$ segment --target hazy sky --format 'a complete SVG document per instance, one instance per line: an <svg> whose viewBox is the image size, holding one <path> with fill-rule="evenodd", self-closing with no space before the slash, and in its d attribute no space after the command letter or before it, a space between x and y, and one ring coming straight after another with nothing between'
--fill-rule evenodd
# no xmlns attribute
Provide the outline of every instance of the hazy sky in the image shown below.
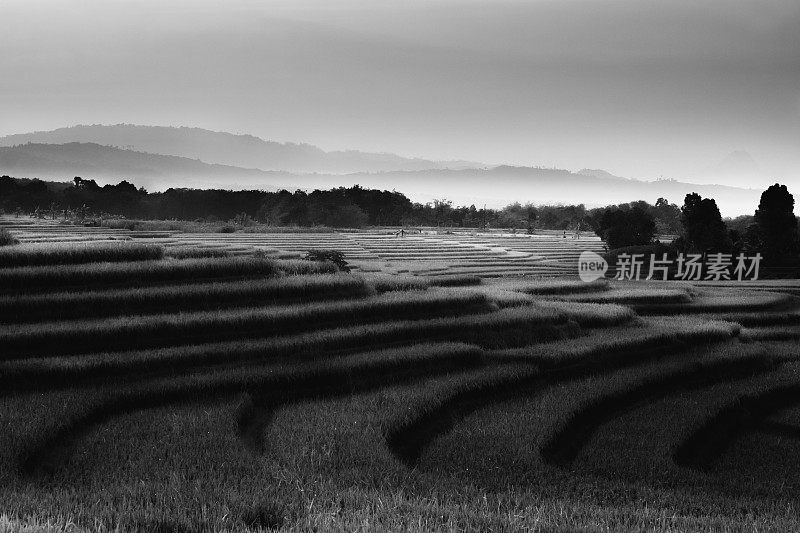
<svg viewBox="0 0 800 533"><path fill-rule="evenodd" d="M571 169L602 168L627 177L691 177L713 166L734 149L747 150L769 175L788 183L800 183L800 3L796 0L685 0L380 1L194 1L178 2L0 0L0 135L92 123L126 123L195 126L257 135L272 140L309 142L327 149L351 148L419 156L553 166Z"/></svg>

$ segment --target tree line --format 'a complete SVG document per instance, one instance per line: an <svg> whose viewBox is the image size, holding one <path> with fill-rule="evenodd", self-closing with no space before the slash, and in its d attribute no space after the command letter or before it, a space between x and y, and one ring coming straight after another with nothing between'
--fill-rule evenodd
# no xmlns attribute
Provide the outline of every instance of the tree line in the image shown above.
<svg viewBox="0 0 800 533"><path fill-rule="evenodd" d="M667 245L660 243L656 238L658 226L653 211L637 202L605 208L596 214L593 225L596 234L602 238L610 249L620 252L634 247L638 253L666 254L673 256L683 253L761 254L765 266L789 271L800 272L800 228L794 212L794 198L786 186L776 183L765 190L753 215L742 216L726 221L722 218L714 198L704 198L696 193L687 194L677 214L671 205L667 212L677 216L675 220L679 225L678 236ZM667 208L658 200L654 209Z"/></svg>
<svg viewBox="0 0 800 533"><path fill-rule="evenodd" d="M506 228L531 232L540 229L560 230L572 232L593 231L612 249L640 246L664 246L656 241L656 235L671 235L668 252L761 252L768 264L794 266L800 263L800 244L797 219L793 213L794 199L785 185L776 184L765 190L753 215L724 221L714 200L694 193L687 195L681 207L660 197L654 204L642 201L591 209L582 205L539 205L514 203L500 209L471 206L454 206L449 200L439 199L424 204L413 202L400 192L362 188L358 185L310 192L281 190L276 192L184 189L171 188L163 192L150 193L127 181L100 187L95 181L76 177L72 184L18 179L3 175L0 179L0 208L8 212L45 213L52 217L88 218L103 216L119 216L138 219L187 220L207 222L250 221L277 226L325 226L329 227L400 226L425 226L461 228Z"/></svg>
<svg viewBox="0 0 800 533"><path fill-rule="evenodd" d="M79 217L120 216L133 219L168 219L221 222L246 219L275 226L317 226L340 227L387 226L425 226L463 228L510 228L526 231L546 229L587 231L593 229L593 221L598 210L589 210L583 205L539 205L515 203L500 209L471 206L454 206L451 201L441 198L425 204L413 202L400 192L362 188L358 185L310 192L281 190L276 192L184 189L169 189L163 192L150 193L127 181L112 185L99 186L95 181L76 177L72 184L16 179L3 175L0 179L0 207L8 212L43 213L60 218L65 213ZM660 233L672 233L678 230L677 221L678 207L660 199L654 207L642 201L635 204L654 216Z"/></svg>

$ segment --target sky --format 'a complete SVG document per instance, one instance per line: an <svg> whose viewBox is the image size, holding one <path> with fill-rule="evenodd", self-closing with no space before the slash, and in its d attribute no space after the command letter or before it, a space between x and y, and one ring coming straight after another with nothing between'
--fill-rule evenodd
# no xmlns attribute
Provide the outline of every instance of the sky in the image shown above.
<svg viewBox="0 0 800 533"><path fill-rule="evenodd" d="M800 184L800 3L796 0L482 0L347 0L225 1L0 0L0 136L79 124L118 123L189 126L256 135L265 139L311 143L328 150L355 149L424 157L577 169L601 168L621 176L648 179L659 177L721 182L713 169L731 152L742 149L752 156L765 180Z"/></svg>

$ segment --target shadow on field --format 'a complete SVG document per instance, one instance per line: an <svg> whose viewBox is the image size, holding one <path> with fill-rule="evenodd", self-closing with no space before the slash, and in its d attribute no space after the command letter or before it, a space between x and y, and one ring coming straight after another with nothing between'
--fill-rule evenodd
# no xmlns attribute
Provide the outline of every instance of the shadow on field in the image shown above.
<svg viewBox="0 0 800 533"><path fill-rule="evenodd" d="M787 425L767 422L767 418L783 410L791 408L800 404L800 383L772 388L760 394L741 396L723 408L694 431L674 450L673 458L678 465L703 471L711 471L715 463L740 437L749 432L758 431L769 433L781 432L795 438L800 434L797 428L790 425L791 431L787 431Z"/></svg>
<svg viewBox="0 0 800 533"><path fill-rule="evenodd" d="M197 530L196 526L183 522L167 519L152 519L144 518L142 519L135 519L127 521L124 525L124 530L129 531L153 533L195 533Z"/></svg>
<svg viewBox="0 0 800 533"><path fill-rule="evenodd" d="M573 461L599 428L603 425L644 404L653 402L669 396L704 388L720 383L749 378L775 369L777 365L765 356L756 356L735 360L720 360L703 363L691 364L684 368L646 380L629 389L613 393L591 401L572 415L539 449L544 462L561 466L567 465Z"/></svg>
<svg viewBox="0 0 800 533"><path fill-rule="evenodd" d="M252 451L264 450L263 429L270 419L270 410L301 401L333 398L369 392L388 387L475 369L486 365L485 353L478 347L454 343L447 350L435 345L419 348L417 353L400 358L392 351L361 356L328 364L310 365L281 370L267 369L260 374L244 369L237 375L219 377L211 373L206 381L190 377L165 381L159 384L149 384L120 393L78 415L66 424L29 446L23 453L20 460L20 471L25 476L52 475L68 456L71 448L89 431L117 417L139 411L177 405L212 403L224 401L249 391L251 408L244 407L239 410L237 421L244 444Z"/></svg>
<svg viewBox="0 0 800 533"><path fill-rule="evenodd" d="M389 430L386 436L387 445L396 458L408 466L413 467L430 444L438 437L451 431L455 425L480 409L511 400L534 397L549 388L563 383L611 373L624 368L635 366L663 357L684 352L691 348L691 344L679 339L660 339L655 343L640 345L611 353L597 353L561 366L539 366L546 361L529 361L534 364L514 375L488 382L478 382L451 394L436 405L421 412L417 417L399 424ZM762 359L752 368L760 368L765 365ZM725 338L712 338L709 342L721 342Z"/></svg>

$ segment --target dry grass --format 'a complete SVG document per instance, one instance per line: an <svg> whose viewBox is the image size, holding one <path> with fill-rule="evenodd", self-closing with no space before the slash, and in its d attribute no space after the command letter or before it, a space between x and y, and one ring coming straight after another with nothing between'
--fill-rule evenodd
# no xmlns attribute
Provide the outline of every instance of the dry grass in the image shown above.
<svg viewBox="0 0 800 533"><path fill-rule="evenodd" d="M83 265L43 266L0 269L0 292L9 293L54 290L62 290L68 287L127 287L148 284L201 281L234 278L276 277L288 274L294 275L305 274L336 273L338 269L330 263L303 261L284 261L247 257L235 258L140 261L116 263L98 263Z"/></svg>
<svg viewBox="0 0 800 533"><path fill-rule="evenodd" d="M362 278L345 274L317 274L266 279L156 286L139 288L78 291L15 296L0 296L0 323L39 322L50 320L83 319L94 317L112 317L122 315L161 314L169 312L221 309L239 307L264 306L338 299L343 300L364 297L374 293L374 289Z"/></svg>
<svg viewBox="0 0 800 533"><path fill-rule="evenodd" d="M159 246L125 242L111 242L98 244L55 243L45 244L28 244L0 249L0 268L54 265L80 264L100 262L116 262L156 260L163 258L163 249Z"/></svg>
<svg viewBox="0 0 800 533"><path fill-rule="evenodd" d="M5 228L0 228L0 247L7 246L15 245L19 244L19 240L15 238L13 234Z"/></svg>
<svg viewBox="0 0 800 533"><path fill-rule="evenodd" d="M227 311L206 311L79 321L65 321L27 325L10 326L0 333L0 342L4 347L3 356L7 358L86 353L101 350L127 349L219 341L240 337L268 337L304 331L364 323L450 316L489 311L491 307L485 295L475 292L457 292L441 290L412 293L387 293L367 299L259 308L246 308Z"/></svg>

